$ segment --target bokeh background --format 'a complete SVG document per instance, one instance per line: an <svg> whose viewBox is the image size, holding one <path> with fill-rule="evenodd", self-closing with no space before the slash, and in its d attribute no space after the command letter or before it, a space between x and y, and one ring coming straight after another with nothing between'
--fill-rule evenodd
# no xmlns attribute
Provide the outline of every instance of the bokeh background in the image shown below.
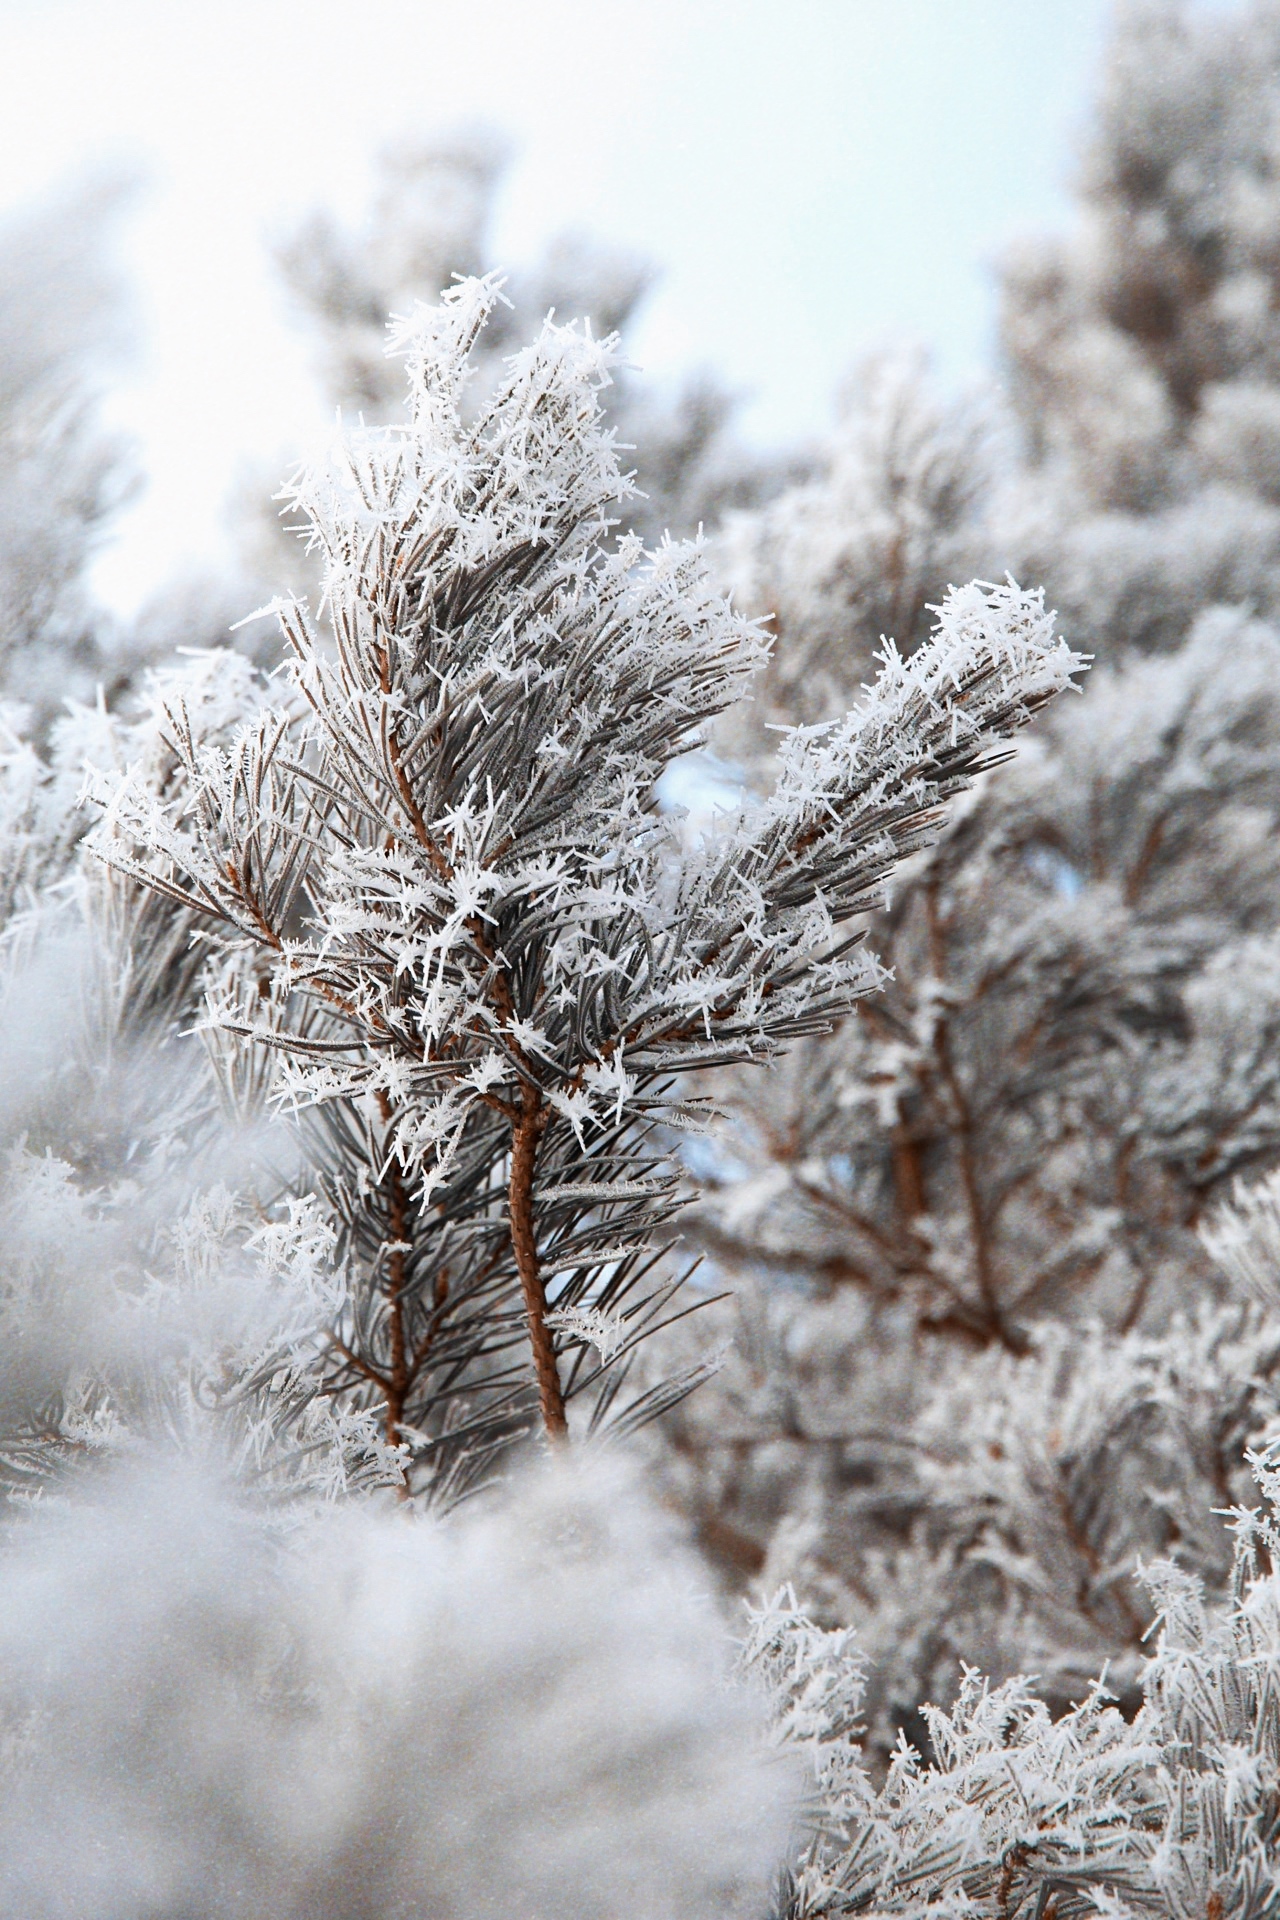
<svg viewBox="0 0 1280 1920"><path fill-rule="evenodd" d="M743 399L739 431L758 446L790 445L822 431L840 378L867 352L907 336L928 344L947 383L961 385L992 362L995 261L1016 236L1061 226L1109 11L1102 0L736 0L472 0L465 7L436 0L317 0L304 8L278 0L0 0L5 109L0 118L0 213L32 204L89 171L137 181L116 239L132 288L135 346L108 399L109 420L134 435L145 484L95 564L94 588L126 618L174 574L220 561L225 503L246 463L257 474L283 469L325 424L329 410L270 259L270 245L318 205L356 221L368 203L376 154L389 143L463 125L497 131L512 155L496 201L491 257L518 270L560 232L587 232L652 262L658 277L628 340L635 361L660 382L709 366Z"/></svg>

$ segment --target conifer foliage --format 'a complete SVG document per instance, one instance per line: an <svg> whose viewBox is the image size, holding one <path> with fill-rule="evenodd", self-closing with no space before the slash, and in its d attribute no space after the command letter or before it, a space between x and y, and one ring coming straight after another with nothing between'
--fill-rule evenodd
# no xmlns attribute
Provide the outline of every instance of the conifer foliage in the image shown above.
<svg viewBox="0 0 1280 1920"><path fill-rule="evenodd" d="M270 678L232 649L194 653L51 721L46 658L97 659L78 582L111 470L57 340L33 447L69 484L30 522L0 490L0 579L40 587L39 542L65 550L47 595L19 593L0 751L0 1920L262 1915L328 1920L564 1914L570 1920L815 1920L855 1913L949 1920L1274 1920L1280 1909L1280 632L1275 617L1280 6L1202 13L1163 0L1122 13L1075 238L1008 269L1004 335L1012 406L936 403L905 361L868 369L824 470L702 542L643 542L658 506L711 484L693 433L670 441L670 488L644 508L615 436L619 341L550 315L538 332L481 269L493 152L448 142L393 161L367 246L321 222L286 264L332 347L331 377L393 423L350 428L287 491L316 595L273 601L287 660ZM679 811L709 743L740 761L740 798L703 818ZM634 269L593 260L582 302L622 323L641 292ZM1095 668L1014 575L1033 558ZM712 1565L751 1600L740 1645L709 1588ZM434 294L382 337L389 286Z"/></svg>
<svg viewBox="0 0 1280 1920"><path fill-rule="evenodd" d="M313 214L279 243L275 257L287 294L316 351L321 386L332 404L378 421L403 418L405 391L398 367L384 353L387 314L408 312L417 300L433 305L456 280L481 276L494 265L491 236L499 188L510 156L506 143L492 132L474 127L405 138L382 151L369 204L358 224L346 228L324 211ZM778 489L795 463L747 447L733 432L734 396L711 375L692 376L676 392L663 392L620 357L606 399L609 418L637 470L637 487L628 497L625 520L651 542L714 522L729 505L744 506ZM474 390L487 391L504 377L506 356L524 346L550 311L561 321L589 318L599 335L629 336L655 280L653 265L630 251L575 232L554 237L536 263L505 281L506 303L495 308L473 350ZM272 541L272 578L294 579L300 557L296 542Z"/></svg>
<svg viewBox="0 0 1280 1920"><path fill-rule="evenodd" d="M792 735L774 793L689 851L654 801L655 782L762 664L764 641L712 591L698 547L609 537L627 487L599 408L615 345L549 322L473 419L463 406L470 357L499 290L472 280L398 331L413 395L411 425L353 437L295 492L323 559L331 641L296 603L280 608L292 656L293 707L270 707L228 740L206 739L179 704L170 734L184 777L176 797L159 796L139 775L100 785L107 816L93 843L120 871L207 923L229 958L213 1018L279 1053L286 1095L324 1115L323 1180L366 1275L331 1343L336 1380L384 1414L386 1438L423 1465L480 1457L523 1424L529 1370L545 1432L563 1437L574 1399L617 1429L658 1411L700 1376L698 1367L615 1407L631 1348L671 1307L675 1284L653 1273L652 1252L672 1213L676 1177L654 1128L698 1122L689 1071L772 1057L787 1041L827 1025L880 979L847 921L879 899L896 863L928 841L950 800L1079 666L1036 597L1013 586L967 589L947 599L933 640L907 668L889 651L877 685L840 725ZM232 975L258 984L237 1012Z"/></svg>
<svg viewBox="0 0 1280 1920"><path fill-rule="evenodd" d="M1080 699L1056 704L1014 762L985 780L867 929L893 979L832 1036L804 1042L769 1076L726 1076L714 1090L730 1122L697 1159L698 1200L684 1227L737 1294L722 1375L668 1422L667 1469L730 1580L793 1581L824 1621L857 1624L869 1657L868 1738L887 1755L900 1728L925 1741L922 1705L952 1700L967 1662L997 1680L1032 1670L1056 1712L1105 1666L1127 1712L1135 1709L1153 1607L1136 1567L1170 1553L1221 1597L1231 1562L1211 1512L1253 1498L1242 1453L1275 1422L1275 1337L1204 1244L1237 1182L1265 1176L1280 1157L1278 1054L1280 638L1274 608L1277 230L1278 10L1159 4L1120 9L1081 169L1078 214L1065 238L1018 251L1003 277L1004 390L979 407L940 403L907 365L873 369L839 424L823 474L725 529L716 551L749 611L777 615L761 699L772 722L814 724L839 711L866 677L879 626L893 618L904 650L923 639L921 611L959 573L1013 571L1042 582L1071 640L1096 660ZM720 740L752 787L772 777L756 730L736 720Z"/></svg>

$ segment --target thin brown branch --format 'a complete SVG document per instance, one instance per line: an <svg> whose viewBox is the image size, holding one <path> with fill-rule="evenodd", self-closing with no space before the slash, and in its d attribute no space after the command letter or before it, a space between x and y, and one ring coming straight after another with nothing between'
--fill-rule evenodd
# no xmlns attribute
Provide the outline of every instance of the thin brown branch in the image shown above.
<svg viewBox="0 0 1280 1920"><path fill-rule="evenodd" d="M975 1147L973 1115L951 1052L948 1016L944 1014L937 1020L932 1041L938 1070L952 1102L958 1167L968 1221L978 1290L994 1336L1008 1346L1013 1332L1007 1327L998 1296L988 1225L981 1193ZM938 981L946 980L946 930L938 909L937 885L931 880L924 890L931 964Z"/></svg>
<svg viewBox="0 0 1280 1920"><path fill-rule="evenodd" d="M546 1433L553 1443L565 1442L568 1432L564 1398L559 1378L554 1340L547 1324L547 1302L538 1259L533 1202L533 1187L537 1146L547 1120L540 1091L528 1086L523 1093L520 1118L513 1129L508 1194L511 1235L533 1357L542 1419Z"/></svg>
<svg viewBox="0 0 1280 1920"><path fill-rule="evenodd" d="M1124 904L1129 907L1135 906L1163 842L1166 825L1165 817L1161 815L1154 820L1145 837L1137 859L1126 877L1123 890Z"/></svg>

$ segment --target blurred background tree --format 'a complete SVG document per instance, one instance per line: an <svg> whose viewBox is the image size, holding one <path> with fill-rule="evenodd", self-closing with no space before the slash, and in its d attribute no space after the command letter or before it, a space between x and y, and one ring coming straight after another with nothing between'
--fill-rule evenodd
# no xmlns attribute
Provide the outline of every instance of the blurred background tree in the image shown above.
<svg viewBox="0 0 1280 1920"><path fill-rule="evenodd" d="M130 345L129 308L122 278L114 263L115 230L132 191L126 180L102 178L8 219L0 228L0 626L0 696L23 703L41 735L68 696L91 701L99 682L111 687L126 669L110 612L93 600L86 571L139 479L124 439L103 427L99 410L104 387Z"/></svg>
<svg viewBox="0 0 1280 1920"><path fill-rule="evenodd" d="M1119 11L1067 237L1016 251L1002 272L1001 381L988 395L942 398L918 357L873 363L851 387L820 471L761 508L731 517L716 550L728 581L776 635L759 698L774 725L822 725L869 677L882 634L916 647L948 582L971 574L1041 579L1071 638L1097 657L1087 685L979 793L866 928L894 975L882 997L751 1087L726 1074L720 1137L688 1157L701 1196L686 1230L735 1290L733 1352L718 1380L669 1420L665 1466L730 1584L793 1582L872 1651L866 1708L885 1751L926 1699L949 1700L966 1658L997 1674L1034 1670L1062 1706L1107 1662L1114 1686L1133 1686L1151 1613L1132 1577L1139 1559L1169 1552L1219 1584L1230 1568L1226 1540L1188 1517L1247 1496L1242 1449L1274 1413L1277 1350L1205 1252L1200 1231L1235 1182L1280 1158L1280 916L1274 852L1280 827L1277 590L1280 514L1280 10L1269 0L1226 13L1161 1ZM720 736L750 792L762 778L757 712Z"/></svg>

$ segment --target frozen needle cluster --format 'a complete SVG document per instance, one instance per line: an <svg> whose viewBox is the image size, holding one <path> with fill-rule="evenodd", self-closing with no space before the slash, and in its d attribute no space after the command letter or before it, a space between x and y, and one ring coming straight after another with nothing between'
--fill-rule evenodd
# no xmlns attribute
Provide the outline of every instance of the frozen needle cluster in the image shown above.
<svg viewBox="0 0 1280 1920"><path fill-rule="evenodd" d="M229 734L207 733L179 701L167 729L181 777L164 792L141 770L97 785L105 816L93 843L117 871L193 916L227 958L210 1017L280 1055L280 1096L322 1116L321 1175L344 1219L344 1250L368 1261L368 1274L332 1339L338 1379L383 1411L388 1442L407 1445L420 1475L453 1474L522 1427L530 1371L547 1433L566 1432L568 1401L582 1396L596 1425L611 1411L634 1342L667 1309L673 1283L649 1273L674 1208L676 1177L654 1128L698 1122L689 1071L770 1058L787 1042L826 1026L880 980L851 918L882 899L893 868L935 834L945 807L1080 666L1036 596L1010 584L949 595L930 643L907 665L889 647L880 677L843 723L791 735L775 792L688 850L653 796L662 771L697 744L704 724L742 695L765 653L762 636L714 593L698 546L666 544L653 553L612 532L629 489L599 407L615 347L550 321L476 410L464 405L472 356L499 290L473 279L399 329L413 403L409 425L353 434L294 493L323 561L327 633L295 602L281 608L295 697ZM697 1367L617 1414L623 1426L658 1410L700 1375ZM615 1317L608 1355L584 1333L583 1309Z"/></svg>

